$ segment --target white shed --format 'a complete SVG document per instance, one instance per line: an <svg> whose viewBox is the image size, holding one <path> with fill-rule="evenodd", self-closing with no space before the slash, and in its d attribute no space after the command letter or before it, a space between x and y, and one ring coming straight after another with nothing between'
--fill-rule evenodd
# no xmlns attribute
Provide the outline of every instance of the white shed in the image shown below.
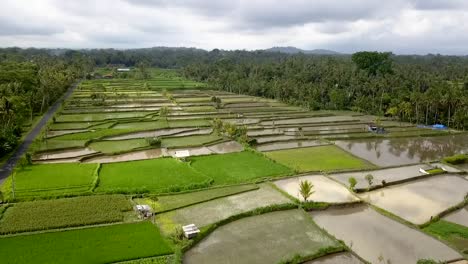
<svg viewBox="0 0 468 264"><path fill-rule="evenodd" d="M176 150L174 156L177 158L185 158L190 156L190 154L189 150L178 150L177 152Z"/></svg>
<svg viewBox="0 0 468 264"><path fill-rule="evenodd" d="M187 225L182 227L182 228L184 232L185 237L189 239L190 239L196 236L200 233L200 230L194 225L196 224L191 224Z"/></svg>

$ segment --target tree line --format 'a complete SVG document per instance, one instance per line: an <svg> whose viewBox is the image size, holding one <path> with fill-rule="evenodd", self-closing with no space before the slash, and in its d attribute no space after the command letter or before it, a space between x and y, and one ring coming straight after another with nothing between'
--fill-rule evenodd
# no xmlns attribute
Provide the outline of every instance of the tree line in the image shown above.
<svg viewBox="0 0 468 264"><path fill-rule="evenodd" d="M352 110L377 115L394 117L404 121L427 125L439 123L458 129L468 129L468 59L464 57L453 57L436 55L420 56L396 56L390 53L368 52L361 52L348 56L317 56L295 55L279 60L260 63L254 59L240 62L227 59L222 59L207 63L195 63L184 67L182 71L185 77L208 83L211 87L235 93L267 97L302 106L312 110L326 109L341 110Z"/></svg>
<svg viewBox="0 0 468 264"><path fill-rule="evenodd" d="M93 60L82 55L76 54L70 57L60 56L55 56L43 51L38 50L34 52L4 50L0 50L0 121L2 125L0 127L0 157L9 153L18 145L22 132L22 127L28 124L31 124L35 115L40 115L46 111L48 107L60 97L74 81L85 76L86 73L91 72L94 65Z"/></svg>
<svg viewBox="0 0 468 264"><path fill-rule="evenodd" d="M94 67L122 65L128 67L136 67L136 71L130 78L147 79L149 74L148 67L177 68L184 77L208 83L212 88L238 93L267 97L294 104L313 110L325 109L348 110L397 118L419 124L428 124L441 123L457 129L468 129L468 57L431 55L421 56L398 56L390 53L362 52L351 55L313 55L297 54L293 55L277 52L236 50L228 51L215 49L211 51L192 48L176 48L154 47L156 48L123 50L107 49L75 50L61 49L34 49L6 48L0 49L0 120L2 124L0 131L0 156L12 150L16 145L21 133L21 126L32 119L34 113L40 114L66 91L67 87L77 78L88 77Z"/></svg>

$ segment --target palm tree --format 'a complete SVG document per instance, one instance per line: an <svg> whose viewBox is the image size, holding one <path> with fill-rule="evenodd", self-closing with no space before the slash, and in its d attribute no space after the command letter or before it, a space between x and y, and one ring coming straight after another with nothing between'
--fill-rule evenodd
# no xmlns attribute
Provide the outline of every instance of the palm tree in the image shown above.
<svg viewBox="0 0 468 264"><path fill-rule="evenodd" d="M300 182L299 187L300 187L299 191L301 195L304 199L305 202L307 202L307 199L314 193L313 188L314 187L312 183L311 182L307 180L304 180Z"/></svg>

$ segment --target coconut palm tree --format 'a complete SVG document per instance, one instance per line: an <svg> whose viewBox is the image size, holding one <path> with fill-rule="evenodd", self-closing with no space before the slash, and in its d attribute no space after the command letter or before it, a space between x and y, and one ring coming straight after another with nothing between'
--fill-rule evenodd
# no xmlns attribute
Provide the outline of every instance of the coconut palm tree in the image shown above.
<svg viewBox="0 0 468 264"><path fill-rule="evenodd" d="M314 187L312 183L311 182L307 180L300 181L299 188L300 186L299 191L305 202L307 202L307 199L314 193L313 188Z"/></svg>

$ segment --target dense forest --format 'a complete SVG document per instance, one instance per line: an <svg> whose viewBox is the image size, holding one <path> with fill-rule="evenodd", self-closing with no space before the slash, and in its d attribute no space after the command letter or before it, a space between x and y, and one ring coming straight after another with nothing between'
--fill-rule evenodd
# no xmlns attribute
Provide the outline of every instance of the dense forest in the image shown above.
<svg viewBox="0 0 468 264"><path fill-rule="evenodd" d="M0 131L0 157L15 148L21 134L21 126L31 121L33 114L43 113L55 100L61 96L72 82L87 75L95 67L124 65L135 66L137 70L146 67L177 68L185 77L199 81L207 82L212 88L234 92L267 97L302 106L313 110L324 109L348 109L372 114L388 116L420 124L441 123L453 128L468 129L468 57L443 56L437 55L415 56L398 56L390 53L362 52L352 55L328 55L324 56L261 51L226 51L217 49L208 51L192 48L158 48L125 50L105 49L77 50L55 49L30 49L10 48L0 49L0 117L2 124Z"/></svg>
<svg viewBox="0 0 468 264"><path fill-rule="evenodd" d="M224 59L208 63L194 63L183 68L183 73L186 77L209 83L211 87L228 91L272 98L315 110L322 109L347 109L372 114L388 116L420 124L428 124L441 123L454 128L468 129L468 59L463 57L427 56L396 56L389 53L361 52L350 56L315 56L297 55L276 61L259 63L254 60L240 62Z"/></svg>
<svg viewBox="0 0 468 264"><path fill-rule="evenodd" d="M19 52L3 52L0 49L0 121L2 125L0 127L0 157L12 151L17 145L22 134L22 127L27 124L31 124L34 116L39 116L64 93L73 82L82 77L87 73L91 71L94 65L94 61L89 58L79 54L75 54L69 57L51 55L47 52L38 50L32 54L25 51Z"/></svg>

